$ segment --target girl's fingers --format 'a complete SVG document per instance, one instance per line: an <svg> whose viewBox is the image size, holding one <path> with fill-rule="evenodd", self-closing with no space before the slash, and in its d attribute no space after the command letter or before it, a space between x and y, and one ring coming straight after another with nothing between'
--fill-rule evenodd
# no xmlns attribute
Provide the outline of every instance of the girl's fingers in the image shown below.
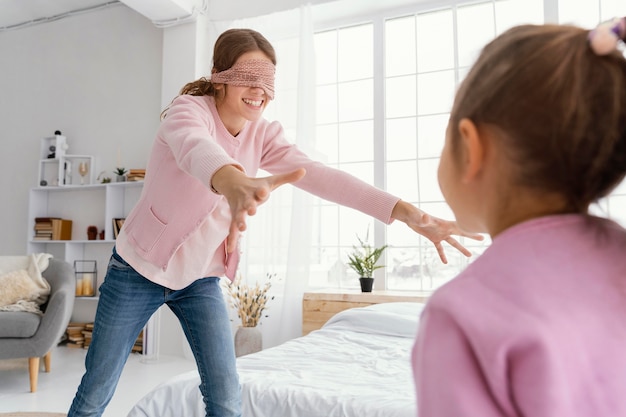
<svg viewBox="0 0 626 417"><path fill-rule="evenodd" d="M237 226L237 221L232 221L231 224L229 231L229 235L228 235L226 243L227 245L227 253L233 253L236 248L238 239L239 239L239 230Z"/></svg>
<svg viewBox="0 0 626 417"><path fill-rule="evenodd" d="M467 257L471 257L471 252L457 241L457 240L451 237L450 237L446 239L446 242L459 251L464 255Z"/></svg>
<svg viewBox="0 0 626 417"><path fill-rule="evenodd" d="M447 257L446 257L444 249L440 242L434 244L435 247L441 260L444 264L447 264Z"/></svg>
<svg viewBox="0 0 626 417"><path fill-rule="evenodd" d="M484 240L484 236L480 234L476 233L470 233L462 231L457 232L459 233L454 233L457 235L469 238L475 240L480 241Z"/></svg>

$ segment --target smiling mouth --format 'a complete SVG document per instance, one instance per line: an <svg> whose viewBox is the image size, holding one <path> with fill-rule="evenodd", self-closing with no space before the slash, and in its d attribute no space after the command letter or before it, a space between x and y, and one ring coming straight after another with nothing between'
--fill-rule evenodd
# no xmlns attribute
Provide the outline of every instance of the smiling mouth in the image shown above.
<svg viewBox="0 0 626 417"><path fill-rule="evenodd" d="M252 106L259 107L263 104L263 100L255 100L245 99L244 97L243 102L245 103Z"/></svg>

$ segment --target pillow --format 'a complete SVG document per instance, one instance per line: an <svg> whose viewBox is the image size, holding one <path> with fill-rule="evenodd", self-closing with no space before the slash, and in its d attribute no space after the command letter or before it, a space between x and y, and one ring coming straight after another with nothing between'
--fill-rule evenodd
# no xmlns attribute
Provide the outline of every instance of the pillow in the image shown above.
<svg viewBox="0 0 626 417"><path fill-rule="evenodd" d="M0 276L0 307L4 307L10 305L15 304L19 301L34 301L41 295L41 289L31 278L25 269L12 271Z"/></svg>
<svg viewBox="0 0 626 417"><path fill-rule="evenodd" d="M408 302L393 302L389 303L384 303L363 307L357 307L342 311L333 316L322 328L327 329L349 330L363 333L384 335L408 338L414 338L417 332L419 317L425 305L424 303Z"/></svg>

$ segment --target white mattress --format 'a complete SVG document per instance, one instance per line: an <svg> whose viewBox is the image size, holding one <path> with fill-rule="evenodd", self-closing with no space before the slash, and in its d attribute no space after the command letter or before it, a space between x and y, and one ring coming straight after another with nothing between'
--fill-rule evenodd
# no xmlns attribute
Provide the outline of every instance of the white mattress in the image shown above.
<svg viewBox="0 0 626 417"><path fill-rule="evenodd" d="M273 348L238 358L238 370L242 387L243 417L416 417L415 393L410 363L410 352L417 329L417 321L423 305L418 303L386 303L367 307L348 310L337 314L321 329ZM197 370L180 375L157 387L138 402L127 417L204 417L205 413L199 387L200 380Z"/></svg>

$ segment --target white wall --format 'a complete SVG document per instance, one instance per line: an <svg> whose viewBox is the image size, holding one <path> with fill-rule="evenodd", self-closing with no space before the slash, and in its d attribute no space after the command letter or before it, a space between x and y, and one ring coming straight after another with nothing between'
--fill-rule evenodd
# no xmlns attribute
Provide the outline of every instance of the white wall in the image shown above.
<svg viewBox="0 0 626 417"><path fill-rule="evenodd" d="M0 255L22 255L26 251L28 190L36 185L40 144L40 138L52 135L58 128L69 139L69 153L95 155L98 172L105 169L110 175L116 164L118 148L122 154L122 164L128 168L145 168L149 150L158 126L161 103L163 32L141 15L122 5L22 29L0 33L0 142L0 164L3 173L0 177L0 190L3 202L0 206Z"/></svg>

